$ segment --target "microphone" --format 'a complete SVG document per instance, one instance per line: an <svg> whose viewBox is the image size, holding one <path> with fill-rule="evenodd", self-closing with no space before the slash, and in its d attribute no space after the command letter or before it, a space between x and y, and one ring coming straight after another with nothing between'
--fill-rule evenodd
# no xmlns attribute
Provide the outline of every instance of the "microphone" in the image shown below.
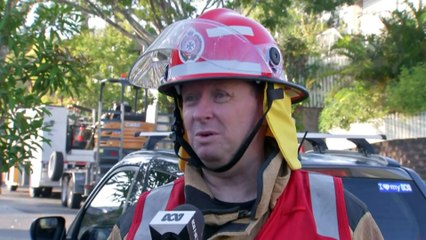
<svg viewBox="0 0 426 240"><path fill-rule="evenodd" d="M189 204L184 204L177 207L171 211L159 211L150 222L149 226L152 240L203 240L204 222L204 218L200 210L194 206Z"/></svg>

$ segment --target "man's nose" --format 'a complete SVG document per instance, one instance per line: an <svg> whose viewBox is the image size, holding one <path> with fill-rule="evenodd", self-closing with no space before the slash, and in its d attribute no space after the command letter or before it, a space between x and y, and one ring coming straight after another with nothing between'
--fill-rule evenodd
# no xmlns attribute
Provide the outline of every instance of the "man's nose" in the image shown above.
<svg viewBox="0 0 426 240"><path fill-rule="evenodd" d="M208 96L204 95L199 99L199 100L197 105L195 106L193 114L193 118L199 120L208 119L212 118L213 114L213 102Z"/></svg>

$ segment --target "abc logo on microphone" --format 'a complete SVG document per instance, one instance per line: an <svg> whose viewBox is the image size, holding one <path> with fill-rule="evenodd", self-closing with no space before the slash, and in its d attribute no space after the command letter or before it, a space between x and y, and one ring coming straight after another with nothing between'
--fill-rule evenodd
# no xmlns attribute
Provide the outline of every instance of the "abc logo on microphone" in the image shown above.
<svg viewBox="0 0 426 240"><path fill-rule="evenodd" d="M204 224L204 219L202 214L200 210L193 206L188 204L183 204L185 205L178 206L175 210L171 211L160 211L157 213L149 224L151 236L153 240L162 239L162 240L166 239L195 240L201 240L203 236Z"/></svg>

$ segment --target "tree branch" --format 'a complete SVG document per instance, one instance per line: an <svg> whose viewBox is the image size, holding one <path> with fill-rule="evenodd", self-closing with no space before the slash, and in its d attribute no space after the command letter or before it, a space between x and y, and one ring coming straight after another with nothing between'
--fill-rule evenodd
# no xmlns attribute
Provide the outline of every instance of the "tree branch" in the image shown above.
<svg viewBox="0 0 426 240"><path fill-rule="evenodd" d="M157 2L156 4L155 0L151 0L149 1L151 9L153 16L153 23L157 31L159 32L164 28L161 22L161 18L158 16L156 8L157 6Z"/></svg>
<svg viewBox="0 0 426 240"><path fill-rule="evenodd" d="M256 0L254 1L253 1L246 14L245 15L245 16L249 16L258 3L260 1Z"/></svg>

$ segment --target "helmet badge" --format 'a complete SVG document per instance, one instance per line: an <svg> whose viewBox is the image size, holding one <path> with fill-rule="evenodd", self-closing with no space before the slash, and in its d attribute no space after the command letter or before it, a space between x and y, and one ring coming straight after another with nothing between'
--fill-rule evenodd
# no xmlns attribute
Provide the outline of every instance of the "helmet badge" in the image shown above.
<svg viewBox="0 0 426 240"><path fill-rule="evenodd" d="M194 62L198 60L204 50L204 40L200 33L199 33L193 29L189 29L185 34L182 39L179 45L179 57L180 59L183 63L188 62Z"/></svg>

